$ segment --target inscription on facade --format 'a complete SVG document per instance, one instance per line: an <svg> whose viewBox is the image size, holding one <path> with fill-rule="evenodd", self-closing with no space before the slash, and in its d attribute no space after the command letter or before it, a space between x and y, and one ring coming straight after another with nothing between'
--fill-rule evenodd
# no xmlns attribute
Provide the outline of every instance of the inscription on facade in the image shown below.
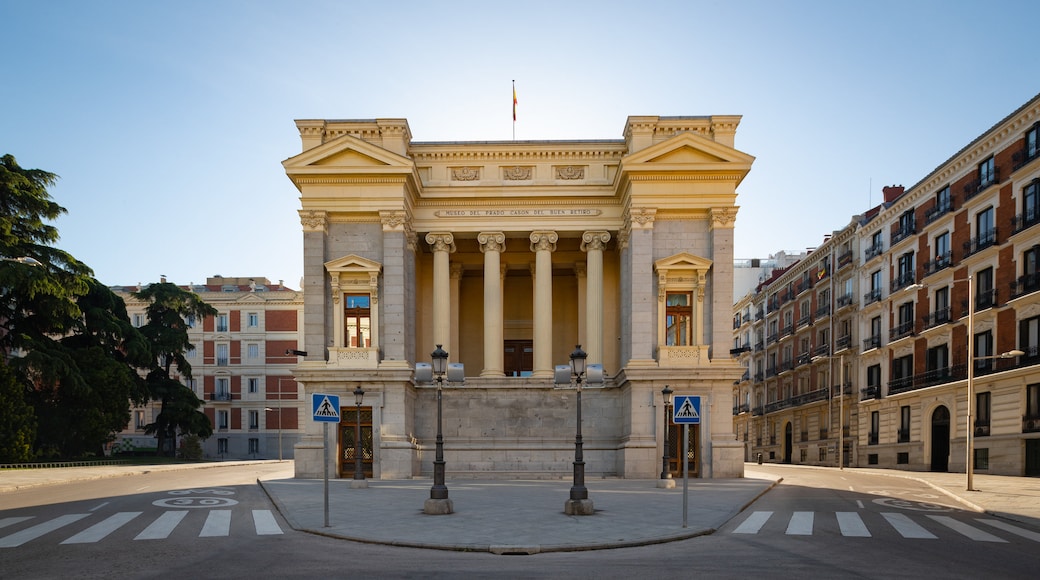
<svg viewBox="0 0 1040 580"><path fill-rule="evenodd" d="M596 209L483 209L481 210L440 210L433 213L437 217L448 217L452 218L465 217L550 217L556 216L560 217L581 216L598 216L602 214L602 210Z"/></svg>

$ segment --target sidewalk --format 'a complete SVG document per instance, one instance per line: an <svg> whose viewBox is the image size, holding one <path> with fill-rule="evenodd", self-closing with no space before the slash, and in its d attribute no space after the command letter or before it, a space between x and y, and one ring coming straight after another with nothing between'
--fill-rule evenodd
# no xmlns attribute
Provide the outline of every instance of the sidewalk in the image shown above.
<svg viewBox="0 0 1040 580"><path fill-rule="evenodd" d="M571 484L570 480L450 480L446 482L455 508L452 515L425 515L422 508L431 488L431 480L368 480L368 488L352 489L350 479L329 479L329 526L325 527L324 482L320 479L269 478L258 482L293 528L317 534L363 542L440 549L518 553L604 549L668 542L712 533L777 484L780 478L749 462L743 479L711 480L693 479L689 481L686 518L687 527L683 528L683 481L677 479L675 489L657 489L657 480L602 479L585 481L596 511L592 516L567 516L562 512ZM974 474L974 491L967 492L965 474L850 468L849 472L918 480L970 509L1040 527L1040 479ZM262 462L230 462L152 466L114 466L0 471L0 493L36 486L169 470L228 466ZM804 469L835 469L805 466L782 466Z"/></svg>

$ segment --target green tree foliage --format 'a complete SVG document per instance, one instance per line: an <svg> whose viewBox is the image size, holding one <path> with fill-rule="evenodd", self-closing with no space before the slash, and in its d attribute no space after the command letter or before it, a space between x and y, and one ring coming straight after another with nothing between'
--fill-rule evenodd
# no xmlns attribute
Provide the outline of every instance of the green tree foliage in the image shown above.
<svg viewBox="0 0 1040 580"><path fill-rule="evenodd" d="M28 461L33 457L32 449L36 428L33 409L25 400L26 387L4 361L4 357L0 356L0 463L8 463Z"/></svg>
<svg viewBox="0 0 1040 580"><path fill-rule="evenodd" d="M47 189L56 182L57 176L42 170L21 168L10 154L0 157L0 263L0 353L13 373L16 388L0 387L0 429L18 429L18 446L30 431L35 455L70 457L99 452L103 444L128 423L130 402L144 400L143 384L133 367L149 366L150 351L142 336L130 325L123 300L93 278L91 269L54 245L58 240L58 230L49 223L67 211L51 199ZM33 406L35 419L28 422L23 408L28 404Z"/></svg>
<svg viewBox="0 0 1040 580"><path fill-rule="evenodd" d="M146 432L157 434L160 453L172 454L174 441L178 432L206 438L212 434L212 424L199 408L202 403L191 390L174 377L174 370L184 379L191 379L191 367L183 354L194 346L189 342L186 319L190 317L200 320L217 314L217 310L196 295L170 283L154 283L135 293L135 297L149 304L146 310L148 321L140 330L149 345L153 363L145 381L150 399L160 401L160 411L154 422L146 427Z"/></svg>

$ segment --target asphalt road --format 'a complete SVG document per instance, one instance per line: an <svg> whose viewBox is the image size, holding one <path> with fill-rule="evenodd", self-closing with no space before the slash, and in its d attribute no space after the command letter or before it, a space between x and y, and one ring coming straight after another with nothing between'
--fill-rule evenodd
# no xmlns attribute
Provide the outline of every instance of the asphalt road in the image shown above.
<svg viewBox="0 0 1040 580"><path fill-rule="evenodd" d="M0 495L0 578L333 578L673 578L677 577L860 578L1035 578L1040 559L1040 530L998 521L1001 527L984 521L995 519L959 508L954 502L913 481L830 470L810 470L779 466L755 467L781 474L785 480L714 534L680 542L606 551L557 553L516 556L424 550L347 542L292 530L255 483L257 477L288 477L284 465L273 464L155 473L23 490ZM380 525L371 520L357 525Z"/></svg>

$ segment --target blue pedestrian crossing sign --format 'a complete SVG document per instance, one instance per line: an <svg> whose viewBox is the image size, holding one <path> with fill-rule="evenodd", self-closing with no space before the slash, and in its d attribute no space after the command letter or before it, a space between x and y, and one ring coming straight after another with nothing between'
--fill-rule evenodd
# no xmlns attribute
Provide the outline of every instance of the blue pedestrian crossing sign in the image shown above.
<svg viewBox="0 0 1040 580"><path fill-rule="evenodd" d="M332 422L336 423L340 422L340 415L339 396L316 393L312 393L312 400L313 420L319 422Z"/></svg>
<svg viewBox="0 0 1040 580"><path fill-rule="evenodd" d="M675 397L673 408L673 422L676 424L699 424L701 416L701 396L696 396L680 395Z"/></svg>

